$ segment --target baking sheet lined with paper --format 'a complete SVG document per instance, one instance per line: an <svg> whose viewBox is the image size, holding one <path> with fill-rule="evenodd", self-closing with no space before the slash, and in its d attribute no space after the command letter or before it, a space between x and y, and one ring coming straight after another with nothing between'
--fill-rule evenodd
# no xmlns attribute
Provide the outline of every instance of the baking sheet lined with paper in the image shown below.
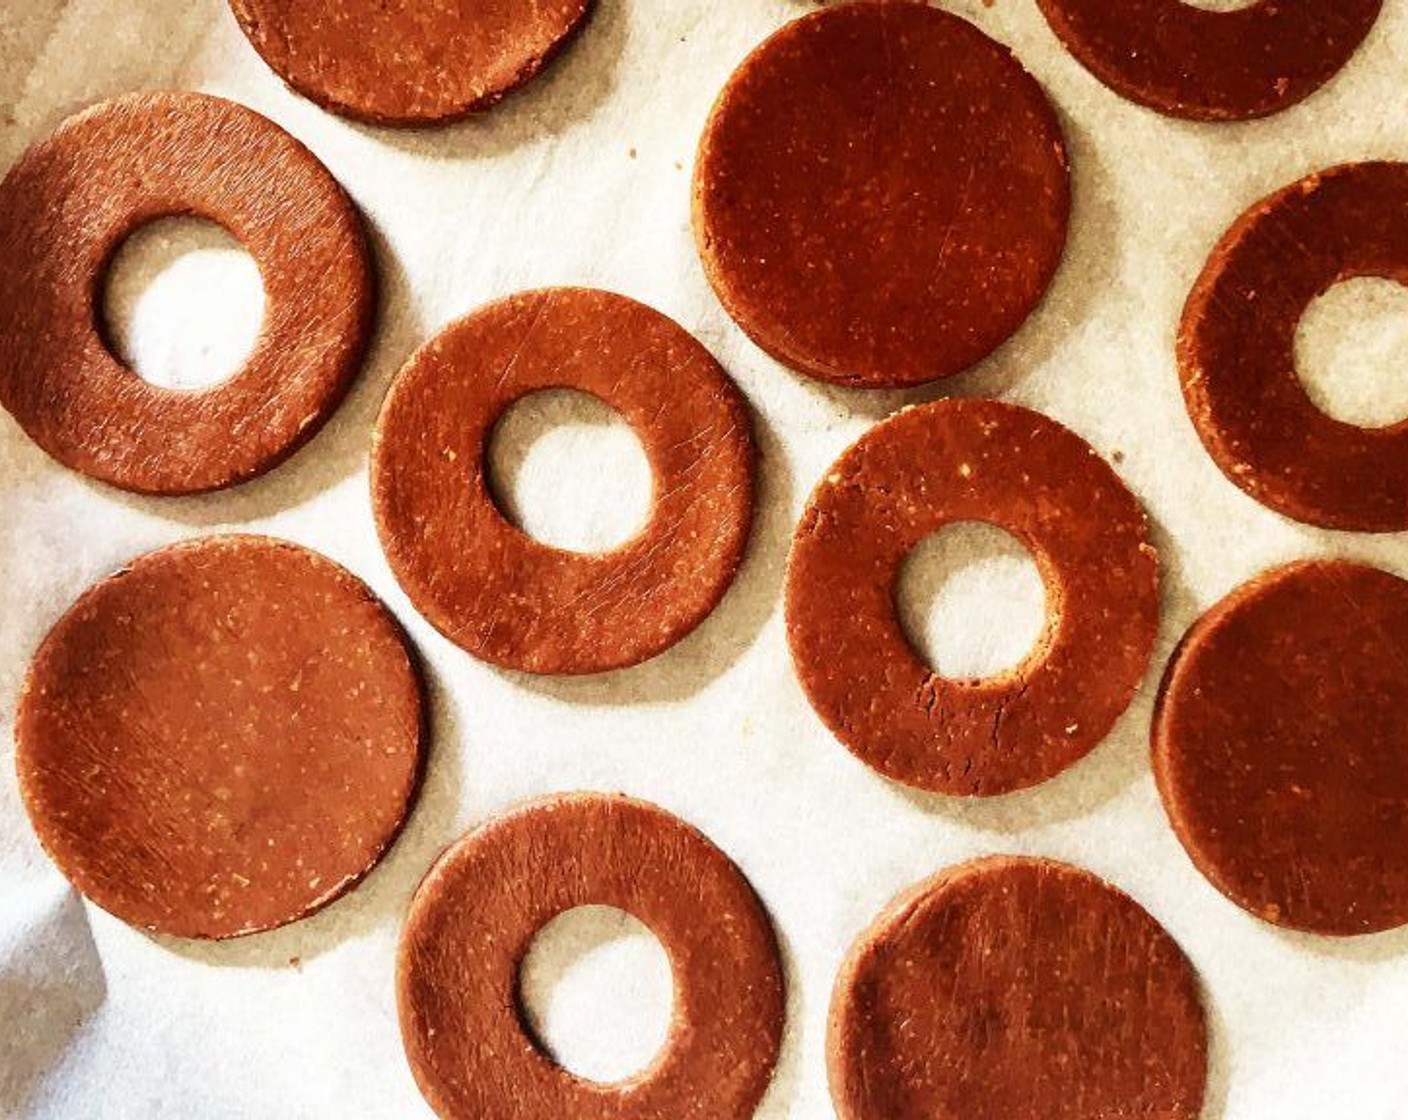
<svg viewBox="0 0 1408 1120"><path fill-rule="evenodd" d="M648 798L701 830L743 869L776 925L785 964L788 1013L781 1060L760 1117L830 1116L825 1064L827 1003L846 950L895 894L946 867L992 853L1050 856L1088 868L1131 894L1168 929L1196 968L1210 1015L1209 1120L1398 1116L1408 1095L1400 1011L1408 997L1408 933L1339 940L1282 932L1237 909L1199 874L1170 829L1150 772L1148 732L1158 674L1194 617L1273 563L1320 556L1350 557L1408 577L1408 539L1310 529L1264 509L1226 479L1200 444L1181 397L1173 343L1184 300L1218 238L1251 203L1321 167L1408 154L1408 5L1392 0L1346 69L1303 103L1259 122L1209 125L1169 119L1122 99L1081 68L1031 3L959 0L943 5L1011 47L1056 104L1069 151L1073 191L1069 246L1047 297L1008 343L958 378L911 390L850 390L807 379L768 357L727 317L706 280L690 230L690 171L709 108L736 65L767 35L814 6L771 0L724 12L703 0L602 1L580 35L539 77L479 117L428 131L396 131L346 122L293 93L259 59L220 0L10 0L0 8L0 168L80 108L133 89L208 91L258 110L313 149L366 216L380 287L371 353L348 398L309 445L267 476L213 496L132 497L64 470L0 413L0 740L9 745L23 674L40 640L82 590L151 548L222 530L273 533L320 551L366 580L406 627L424 659L433 716L425 787L407 829L362 885L312 919L221 945L147 936L79 899L43 854L25 816L11 764L0 773L0 1114L18 1117L430 1116L408 1071L395 1016L394 952L413 890L436 856L467 829L521 800L581 788ZM381 552L368 499L372 425L391 378L421 343L493 298L552 284L605 287L666 313L708 347L749 399L760 458L755 524L741 572L716 611L678 645L641 666L593 678L532 677L489 667L447 641L412 608ZM867 768L828 733L796 682L781 603L787 551L805 500L844 449L899 407L948 396L997 398L1052 415L1100 451L1149 511L1163 579L1159 641L1139 694L1106 741L1060 776L1025 792L979 801L910 792ZM259 273L234 242L204 224L180 219L139 234L120 257L106 300L116 344L146 377L172 384L218 379L247 355L260 321ZM516 409L491 452L502 501L533 534L584 548L619 543L643 523L651 487L639 442L611 412L561 393ZM527 986L544 1034L571 1067L605 1079L647 1063L670 1012L670 976L650 935L608 913L560 927L529 963ZM983 674L1015 663L1041 630L1042 587L1022 546L998 533L957 531L922 549L906 574L900 605L919 644L943 672ZM1398 371L1408 354L1408 295L1388 280L1354 280L1329 291L1300 323L1298 365L1319 404L1356 424L1387 424L1408 414Z"/></svg>

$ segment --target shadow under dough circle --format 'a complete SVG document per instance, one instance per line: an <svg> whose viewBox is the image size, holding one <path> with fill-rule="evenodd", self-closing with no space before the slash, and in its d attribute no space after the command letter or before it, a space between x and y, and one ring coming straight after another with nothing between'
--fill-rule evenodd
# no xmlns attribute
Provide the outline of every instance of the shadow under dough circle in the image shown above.
<svg viewBox="0 0 1408 1120"><path fill-rule="evenodd" d="M1326 83L1347 64L1378 18L1383 0L1263 0L1235 10L1213 11L1179 0L1037 0L1047 20L1071 54L1099 80L1124 98L1169 116L1206 121L1236 121L1268 116L1300 102Z"/></svg>
<svg viewBox="0 0 1408 1120"><path fill-rule="evenodd" d="M456 843L441 857L416 892L400 942L397 983L401 1030L411 1070L428 1101L444 1120L510 1115L527 1120L626 1120L692 1116L734 1120L751 1119L773 1076L786 1008L775 934L759 899L729 858L692 827L652 805L618 796L573 793L531 802L494 819ZM674 985L672 1027L662 1050L642 1073L619 1083L597 1083L574 1075L557 1064L535 1043L520 1006L519 971L537 933L558 914L585 905L608 905L630 913L648 927L670 955Z"/></svg>
<svg viewBox="0 0 1408 1120"><path fill-rule="evenodd" d="M1040 85L1007 49L958 16L921 3L859 1L811 13L784 26L747 57L725 85L705 128L694 171L693 219L696 242L710 283L727 312L757 345L791 368L834 383L870 388L912 385L959 373L986 356L1015 332L1044 296L1064 253L1070 207L1069 169L1059 119Z"/></svg>
<svg viewBox="0 0 1408 1120"><path fill-rule="evenodd" d="M904 893L887 907L851 949L836 982L829 1020L827 1055L832 1097L840 1120L1092 1120L1097 1117L1197 1120L1207 1084L1207 1027L1196 976L1176 942L1137 902L1088 872L1050 860L992 856L949 869Z"/></svg>
<svg viewBox="0 0 1408 1120"><path fill-rule="evenodd" d="M266 64L297 92L334 113L374 125L412 127L448 123L490 106L534 76L571 40L590 14L595 0L420 0L389 3L378 0L228 0L241 29Z"/></svg>
<svg viewBox="0 0 1408 1120"><path fill-rule="evenodd" d="M627 667L656 656L694 629L722 599L741 563L752 518L754 447L747 407L735 385L701 343L664 315L625 297L591 289L560 288L521 293L490 304L451 326L419 350L397 376L378 421L372 460L372 492L378 530L392 569L417 609L448 638L475 656L502 667L540 674L586 674ZM634 538L610 552L578 553L540 543L509 522L495 503L486 476L486 449L495 423L514 402L536 391L562 387L588 392L619 412L639 436L655 478L650 521Z"/></svg>
<svg viewBox="0 0 1408 1120"><path fill-rule="evenodd" d="M73 885L93 902L134 926L176 937L222 939L270 929L306 916L346 893L376 864L402 827L420 783L424 737L421 681L413 653L395 620L362 582L330 560L291 543L240 534L203 538L146 554L85 592L48 633L31 665L16 715L16 766L26 809L46 851Z"/></svg>
<svg viewBox="0 0 1408 1120"><path fill-rule="evenodd" d="M813 707L841 742L868 765L896 782L933 792L970 796L996 795L1031 786L1054 776L1096 747L1128 705L1148 665L1158 621L1157 563L1144 510L1111 468L1079 436L1039 413L999 402L955 399L907 409L872 429L836 461L812 495L794 536L787 579L787 631L796 670ZM987 522L1011 533L1030 550L1047 589L1048 621L1037 647L1015 669L978 680L947 679L936 674L914 651L897 616L894 594L902 563L916 544L945 525L966 521Z"/></svg>
<svg viewBox="0 0 1408 1120"><path fill-rule="evenodd" d="M1325 528L1371 532L1408 530L1408 420L1380 428L1365 428L1333 418L1316 406L1297 373L1295 343L1298 324L1312 302L1336 283L1358 277L1381 277L1408 284L1408 163L1380 162L1344 165L1310 175L1257 203L1239 218L1214 249L1186 303L1178 338L1178 362L1185 403L1203 444L1226 476L1250 496L1287 517Z"/></svg>
<svg viewBox="0 0 1408 1120"><path fill-rule="evenodd" d="M312 153L271 121L233 102L194 93L138 93L102 103L71 118L27 151L0 186L0 401L38 446L69 468L124 490L172 496L224 488L270 470L309 440L341 402L363 359L374 312L373 267L359 216L346 194ZM252 354L232 377L208 388L184 393L150 384L120 362L101 334L97 304L111 260L127 236L157 218L188 214L210 219L238 239L258 263L266 295L264 320Z"/></svg>
<svg viewBox="0 0 1408 1120"><path fill-rule="evenodd" d="M1408 582L1385 571L1340 560L1313 560L1273 569L1236 589L1193 624L1164 674L1152 730L1154 773L1173 829L1199 870L1229 899L1267 922L1307 932L1344 937L1408 925L1408 722Z"/></svg>

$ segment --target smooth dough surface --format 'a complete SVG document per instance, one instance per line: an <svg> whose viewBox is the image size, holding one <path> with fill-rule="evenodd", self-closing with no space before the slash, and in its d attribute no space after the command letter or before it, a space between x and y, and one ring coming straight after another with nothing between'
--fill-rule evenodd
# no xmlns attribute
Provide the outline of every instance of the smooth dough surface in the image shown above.
<svg viewBox="0 0 1408 1120"><path fill-rule="evenodd" d="M1314 560L1273 569L1239 588L1204 615L1188 633L1166 672L1153 728L1154 769L1170 822L1195 864L1233 902L1270 923L1310 932L1342 936L1375 932L1408 923L1408 628L1408 582L1381 570L1339 560Z"/></svg>
<svg viewBox="0 0 1408 1120"><path fill-rule="evenodd" d="M754 51L731 77L713 109L700 146L694 174L694 231L707 276L727 312L758 345L789 367L828 381L866 387L910 385L956 374L988 355L1017 329L1045 294L1063 254L1070 208L1069 170L1060 123L1043 90L1008 49L956 15L910 0L862 0L826 8L789 23Z"/></svg>
<svg viewBox="0 0 1408 1120"><path fill-rule="evenodd" d="M1209 121L1235 121L1267 116L1297 104L1321 87L1346 65L1372 27L1382 9L1382 0L1260 0L1232 10L1211 10L1180 0L1038 0L1039 7L1068 50L1104 84L1128 99L1170 116Z"/></svg>
<svg viewBox="0 0 1408 1120"><path fill-rule="evenodd" d="M202 538L147 554L83 594L50 631L31 664L16 717L17 769L26 809L44 847L70 881L93 902L136 927L180 937L218 939L261 931L302 918L346 892L373 867L400 830L419 785L424 741L420 676L411 649L394 619L360 580L324 557L287 542L243 535Z"/></svg>
<svg viewBox="0 0 1408 1120"><path fill-rule="evenodd" d="M840 1120L1194 1120L1201 1112L1207 1075L1207 1028L1196 976L1179 947L1157 921L1129 897L1086 871L1050 860L991 857L948 869L896 899L855 944L841 970L832 1000L827 1050L832 1097Z"/></svg>
<svg viewBox="0 0 1408 1120"><path fill-rule="evenodd" d="M372 124L407 127L447 123L490 105L535 75L572 36L587 17L595 0L337 0L228 0L242 30L266 63L296 91L333 112Z"/></svg>

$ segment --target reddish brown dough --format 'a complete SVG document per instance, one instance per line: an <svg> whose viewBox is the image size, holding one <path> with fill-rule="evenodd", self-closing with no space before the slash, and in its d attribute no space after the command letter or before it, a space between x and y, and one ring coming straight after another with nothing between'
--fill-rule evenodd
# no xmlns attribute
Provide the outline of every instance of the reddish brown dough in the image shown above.
<svg viewBox="0 0 1408 1120"><path fill-rule="evenodd" d="M1196 976L1176 942L1138 903L1088 872L1053 861L994 856L950 869L896 898L853 947L838 977L831 1006L827 1053L832 1097L841 1120L1196 1120L1201 1111L1207 1076L1207 1028Z"/></svg>
<svg viewBox="0 0 1408 1120"><path fill-rule="evenodd" d="M1153 760L1160 791L1174 830L1200 871L1232 901L1268 922L1308 932L1343 936L1380 931L1408 923L1408 648L1408 583L1389 573L1345 561L1319 560L1275 568L1237 589L1194 624L1167 669L1153 726Z"/></svg>
<svg viewBox="0 0 1408 1120"><path fill-rule="evenodd" d="M1376 532L1408 530L1408 420L1380 428L1362 428L1330 417L1314 405L1296 371L1294 335L1310 302L1340 281L1370 275L1408 283L1408 164L1380 162L1339 166L1310 176L1261 201L1244 214L1218 244L1186 302L1178 343L1180 375L1189 413L1206 448L1227 477L1256 500L1291 518L1329 528Z"/></svg>
<svg viewBox="0 0 1408 1120"><path fill-rule="evenodd" d="M524 293L490 304L448 328L414 355L398 376L380 416L373 450L372 489L378 528L392 568L414 604L444 635L474 655L503 667L541 674L584 674L630 666L662 652L699 624L722 598L741 563L751 521L754 452L746 403L731 381L704 347L666 316L624 297L601 291L563 288ZM655 476L654 503L647 527L617 550L589 555L539 543L506 520L493 501L485 473L486 447L494 425L511 404L530 393L567 387L591 393L623 415L641 440Z"/></svg>
<svg viewBox="0 0 1408 1120"><path fill-rule="evenodd" d="M26 153L0 186L0 402L43 449L69 468L125 490L157 494L185 494L227 487L269 470L309 440L341 401L361 364L375 307L370 257L358 215L343 190L310 152L272 122L232 102L193 93L141 93L118 98L73 117ZM183 393L149 384L119 361L101 335L98 308L109 263L124 240L144 223L174 215L194 215L219 223L243 244L259 263L266 299L263 327L249 360L232 378L207 389Z"/></svg>
<svg viewBox="0 0 1408 1120"><path fill-rule="evenodd" d="M765 910L739 870L699 832L655 806L617 796L577 794L552 797L510 811L465 837L442 857L416 892L401 940L398 965L398 1000L402 1033L410 1066L425 1097L443 1120L655 1120L678 1117L742 1120L752 1117L772 1077L785 1016L783 984L776 941ZM672 1023L665 1046L644 1072L608 1085L579 1078L559 1066L534 1042L519 1002L519 969L538 931L560 913L584 905L611 905L631 914L651 929L671 958L674 989Z"/></svg>
<svg viewBox="0 0 1408 1120"><path fill-rule="evenodd" d="M319 554L269 538L223 535L151 552L86 592L50 631L31 665L16 717L17 770L29 817L45 848L69 880L92 901L136 927L185 938L228 938L272 928L306 916L345 893L373 867L400 830L418 787L423 747L421 685L411 650L393 618L360 580Z"/></svg>
<svg viewBox="0 0 1408 1120"><path fill-rule="evenodd" d="M582 25L594 4L590 0L378 0L228 0L241 29L268 66L296 91L334 113L372 124L408 127L446 123L491 105L534 76Z"/></svg>
<svg viewBox="0 0 1408 1120"><path fill-rule="evenodd" d="M793 369L830 381L865 387L910 385L956 374L985 357L1014 332L1041 300L1063 255L1070 207L1069 171L1060 124L1043 90L1006 48L960 18L922 3L868 0L825 8L788 24L752 53L732 76L713 109L700 146L694 176L693 214L696 241L708 278L726 310L760 347Z"/></svg>
<svg viewBox="0 0 1408 1120"><path fill-rule="evenodd" d="M1130 702L1147 666L1158 622L1157 561L1142 508L1108 465L1078 436L1041 414L992 401L946 401L909 409L874 428L840 458L812 495L793 541L787 583L787 630L797 672L813 706L840 740L863 761L896 782L941 793L984 796L1009 792L1050 778L1095 748ZM1031 551L1046 586L1049 619L1038 645L1016 669L980 680L943 679L922 662L906 638L895 610L894 591L902 562L915 545L947 524L984 521L1011 532Z"/></svg>
<svg viewBox="0 0 1408 1120"><path fill-rule="evenodd" d="M1298 103L1330 80L1350 59L1377 20L1383 0L1258 0L1246 8L1216 12L1179 0L1037 0L1049 23L1071 54L1107 86L1125 98L1170 116L1207 121L1236 121L1266 116Z"/></svg>

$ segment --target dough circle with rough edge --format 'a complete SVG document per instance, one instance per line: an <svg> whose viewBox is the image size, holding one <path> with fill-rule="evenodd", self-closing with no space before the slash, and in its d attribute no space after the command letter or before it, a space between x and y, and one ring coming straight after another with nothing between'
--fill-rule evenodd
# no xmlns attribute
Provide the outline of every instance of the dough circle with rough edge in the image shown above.
<svg viewBox="0 0 1408 1120"><path fill-rule="evenodd" d="M67 467L125 490L156 494L185 494L223 488L268 471L304 444L336 409L361 365L374 315L374 278L361 221L350 199L314 155L277 125L235 103L195 93L138 93L107 101L71 118L25 153L0 186L0 402L39 446ZM266 297L264 320L252 354L234 376L209 388L184 393L149 384L119 361L102 335L98 306L110 262L125 239L148 221L189 214L216 222L242 243L259 265Z"/></svg>
<svg viewBox="0 0 1408 1120"><path fill-rule="evenodd" d="M588 17L594 0L414 0L228 0L242 31L267 65L297 92L332 112L370 124L409 127L447 123L489 106L533 77L568 42Z"/></svg>
<svg viewBox="0 0 1408 1120"><path fill-rule="evenodd" d="M1408 420L1378 428L1364 428L1332 418L1315 405L1297 374L1295 341L1298 324L1311 302L1338 282L1359 277L1380 277L1408 284L1408 163L1379 162L1344 165L1313 174L1257 203L1238 220L1217 245L1187 300L1178 339L1180 377L1189 414L1207 450L1227 477L1256 500L1286 516L1321 527L1368 532L1393 532L1408 529Z"/></svg>
<svg viewBox="0 0 1408 1120"><path fill-rule="evenodd" d="M1197 978L1177 943L1138 903L1087 871L1049 860L993 856L952 868L904 893L887 907L853 947L838 976L832 1000L827 1045L829 1081L839 1120L1146 1120L1197 1120L1207 1080L1207 1028Z"/></svg>
<svg viewBox="0 0 1408 1120"><path fill-rule="evenodd" d="M727 312L757 344L784 364L817 378L860 387L905 386L956 374L982 359L1015 332L1046 292L1064 252L1070 207L1069 171L1060 121L1041 87L1006 48L963 19L923 3L862 0L811 13L785 26L752 53L731 77L712 111L696 159L693 199L694 231L707 276Z"/></svg>
<svg viewBox="0 0 1408 1120"><path fill-rule="evenodd" d="M25 806L42 844L71 883L94 903L132 925L171 936L219 940L270 929L309 915L345 893L377 863L408 815L423 770L422 689L414 655L394 619L362 582L332 561L288 542L243 535L204 538L151 552L85 592L50 631L32 662L16 715L17 769Z"/></svg>
<svg viewBox="0 0 1408 1120"><path fill-rule="evenodd" d="M721 600L742 561L752 517L754 449L746 402L704 346L666 316L625 297L591 289L560 288L521 293L490 304L446 329L414 355L396 378L378 422L372 461L373 502L381 540L395 574L417 609L448 638L476 656L502 667L541 674L586 674L631 666L662 652L699 624ZM486 449L495 423L513 403L537 390L571 388L592 394L624 416L640 439L654 474L654 501L646 528L618 549L602 553L569 552L537 541L509 522L495 504L486 476Z"/></svg>
<svg viewBox="0 0 1408 1120"><path fill-rule="evenodd" d="M750 1120L769 1084L778 1055L785 1012L783 980L775 935L761 903L737 867L698 831L653 805L617 796L575 794L550 797L511 810L463 838L439 859L415 894L402 936L398 961L398 1001L402 1034L412 1072L427 1100L443 1120L514 1116L526 1120L639 1120L692 1116L723 1120ZM671 959L675 995L671 1027L662 1050L642 1073L616 1084L587 1081L560 1067L535 1043L520 1006L519 969L538 931L560 913L583 905L610 905L637 917L659 939Z"/></svg>
<svg viewBox="0 0 1408 1120"><path fill-rule="evenodd" d="M1320 88L1346 65L1378 19L1383 0L1259 0L1247 7L1223 11L1209 10L1181 0L1037 0L1047 20L1071 54L1099 80L1125 98L1170 116L1206 121L1238 121L1266 116L1295 105Z"/></svg>
<svg viewBox="0 0 1408 1120"><path fill-rule="evenodd" d="M1344 936L1376 932L1408 924L1408 695L1408 582L1384 571L1340 560L1314 560L1273 569L1237 589L1194 624L1170 663L1160 693L1152 734L1155 776L1173 828L1199 870L1234 903L1271 923L1307 932Z"/></svg>
<svg viewBox="0 0 1408 1120"><path fill-rule="evenodd" d="M785 593L788 636L797 673L814 708L847 748L891 780L933 792L982 796L1011 792L1050 778L1094 749L1127 707L1147 667L1158 623L1157 557L1150 543L1144 510L1110 467L1079 436L1039 413L995 401L941 401L903 411L869 431L836 462L812 495L793 540ZM907 639L896 612L894 594L902 563L913 547L944 526L970 520L1005 528L1030 550L1046 587L1049 615L1043 635L1026 659L1011 671L978 680L944 679L923 663Z"/></svg>

